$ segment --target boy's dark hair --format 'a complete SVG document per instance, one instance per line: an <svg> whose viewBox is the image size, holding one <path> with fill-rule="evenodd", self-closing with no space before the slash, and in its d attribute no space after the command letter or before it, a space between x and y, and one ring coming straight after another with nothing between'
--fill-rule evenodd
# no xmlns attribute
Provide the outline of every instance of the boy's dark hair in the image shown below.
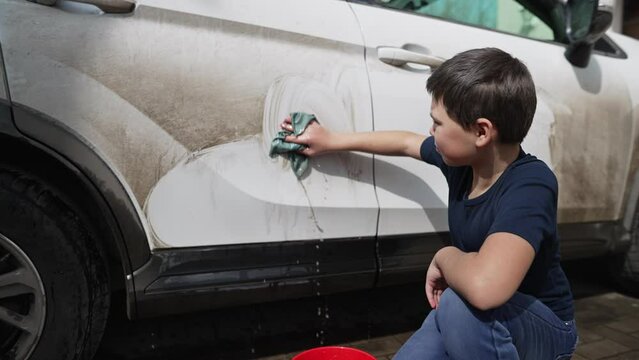
<svg viewBox="0 0 639 360"><path fill-rule="evenodd" d="M497 129L500 143L522 143L531 125L536 107L536 97L535 88L531 75L524 64L509 54L497 48L483 48L465 51L446 61L432 73L427 82L427 89L436 101L442 101L449 116L467 130L480 118L489 119Z"/></svg>

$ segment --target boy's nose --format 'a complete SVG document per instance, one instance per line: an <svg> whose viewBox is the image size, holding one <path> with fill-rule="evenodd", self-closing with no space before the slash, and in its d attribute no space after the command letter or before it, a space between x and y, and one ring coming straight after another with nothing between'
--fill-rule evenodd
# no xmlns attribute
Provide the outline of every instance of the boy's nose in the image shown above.
<svg viewBox="0 0 639 360"><path fill-rule="evenodd" d="M432 125L429 129L429 134L432 136L434 136L434 131Z"/></svg>

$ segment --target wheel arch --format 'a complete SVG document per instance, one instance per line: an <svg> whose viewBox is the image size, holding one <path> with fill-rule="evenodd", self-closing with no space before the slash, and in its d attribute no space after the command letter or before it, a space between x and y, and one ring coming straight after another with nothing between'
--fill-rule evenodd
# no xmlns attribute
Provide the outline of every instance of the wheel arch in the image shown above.
<svg viewBox="0 0 639 360"><path fill-rule="evenodd" d="M22 170L49 182L81 207L88 215L96 229L101 232L99 236L109 255L109 270L116 289L123 287L126 291L126 307L129 318L137 317L134 280L133 272L149 261L151 255L146 230L140 212L135 205L131 195L116 173L92 146L56 120L32 109L14 103L10 106L5 103L0 103L0 163Z"/></svg>

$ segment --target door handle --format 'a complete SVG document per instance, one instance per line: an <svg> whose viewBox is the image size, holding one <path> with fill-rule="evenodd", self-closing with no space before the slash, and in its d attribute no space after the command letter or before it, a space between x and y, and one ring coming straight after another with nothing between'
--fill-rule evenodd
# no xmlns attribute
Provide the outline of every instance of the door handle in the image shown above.
<svg viewBox="0 0 639 360"><path fill-rule="evenodd" d="M437 56L424 54L395 47L378 47L377 50L379 60L390 65L397 66L402 66L408 63L412 63L430 66L431 68L435 68L441 65L446 59Z"/></svg>
<svg viewBox="0 0 639 360"><path fill-rule="evenodd" d="M134 10L135 6L135 0L70 0L79 3L84 3L94 5L105 13L130 13Z"/></svg>

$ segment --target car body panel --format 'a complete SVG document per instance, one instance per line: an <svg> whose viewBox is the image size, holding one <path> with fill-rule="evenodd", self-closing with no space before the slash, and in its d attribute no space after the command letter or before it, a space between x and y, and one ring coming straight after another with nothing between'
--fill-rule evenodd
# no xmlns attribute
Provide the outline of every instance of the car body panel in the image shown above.
<svg viewBox="0 0 639 360"><path fill-rule="evenodd" d="M150 248L198 246L232 243L314 239L325 237L368 236L375 235L378 208L372 183L372 158L366 155L348 154L311 162L313 169L300 183L296 181L285 160L268 158L268 145L285 113L296 110L314 111L336 130L372 130L371 105L361 37L356 21L345 2L286 2L288 14L275 14L259 1L176 2L172 1L140 1L133 15L109 15L66 6L46 7L20 0L4 0L0 5L0 40L5 46L8 80L15 102L56 119L89 144L119 176L134 202L147 231ZM231 184L224 195L236 194L241 201L225 196L229 204L217 203L210 186L193 187L214 182ZM190 217L189 199L204 201L198 216ZM234 149L243 151L232 162L220 155L232 153ZM242 179L270 179L263 186ZM292 223L298 223L295 232L288 233ZM312 17L304 14L314 8ZM228 213L234 207L240 212ZM227 71L233 67L243 71Z"/></svg>
<svg viewBox="0 0 639 360"><path fill-rule="evenodd" d="M639 110L639 72L636 65L639 58L639 41L633 38L613 32L609 32L609 36L623 49L627 56L627 60L616 64L616 68L624 75L624 84L627 89L631 104L633 104L633 108L629 116L631 118L632 126L627 135L631 136L631 145L627 150L630 155L628 162L628 171L620 191L623 201L620 205L619 211L622 217L622 222L623 226L627 232L631 231L633 217L635 216L636 211L639 200L639 150Z"/></svg>
<svg viewBox="0 0 639 360"><path fill-rule="evenodd" d="M628 60L594 54L588 67L584 69L573 68L564 57L565 48L562 44L535 40L478 27L459 24L433 17L417 15L353 2L352 6L361 24L367 48L367 63L370 73L376 130L406 128L425 133L432 123L429 118L430 98L424 89L429 70L393 67L378 60L376 50L378 46L408 47L417 48L443 58L449 58L462 51L479 47L498 47L521 59L529 68L537 87L538 105L532 127L522 145L524 149L545 161L556 173L560 188L558 216L561 223L608 221L620 220L624 193L610 190L623 188L628 170L635 123L630 89L624 85L627 74L621 68L622 64L630 64ZM422 217L425 223L432 222L432 215L423 216L425 208L415 201L410 202L394 194L385 194L378 190L381 211L379 235L402 231L393 212L399 208L404 213L410 212ZM430 185L439 199L447 199L442 189L443 176L422 168L427 166L402 159L375 158L401 166ZM395 180L390 172L375 172L376 182L392 184ZM417 199L423 195L423 186L419 185L410 190L405 190L407 199ZM602 127L601 119L611 119ZM422 231L417 226L408 231ZM403 102L401 108L395 105L399 101ZM397 108L411 111L398 112Z"/></svg>
<svg viewBox="0 0 639 360"><path fill-rule="evenodd" d="M140 316L144 317L229 306L236 306L285 299L324 295L351 290L373 288L377 278L377 264L374 255L376 241L374 237L358 238L294 241L214 246L182 249L164 249L155 251L149 264L136 273L136 295Z"/></svg>
<svg viewBox="0 0 639 360"><path fill-rule="evenodd" d="M372 129L370 98L362 42L357 23L346 3L330 1L301 2L291 1L279 5L287 7L286 15L268 10L268 5L257 2L238 2L194 3L164 1L153 4L169 7L173 10L214 17L215 26L204 26L204 38L214 40L214 51L205 55L211 71L225 87L212 89L218 106L207 115L215 124L206 124L206 131L219 131L202 140L204 148L196 151L179 163L160 180L148 198L145 209L154 230L155 247L176 247L337 238L376 235L377 207L372 178L372 159L369 155L343 154L311 160L311 170L298 182L284 157L268 158L269 148L282 120L292 111L312 112L329 128L341 131L366 131ZM224 127L241 126L233 132ZM237 68L243 71L227 72L228 68Z"/></svg>
<svg viewBox="0 0 639 360"><path fill-rule="evenodd" d="M95 22L95 15L73 13L24 1L5 1L0 4L0 40L3 45L8 82L14 104L22 106L28 111L41 113L88 146L114 173L130 198L148 238L150 233L137 196L142 196L149 185L147 178L154 178L170 162L164 159L185 157L186 151L164 131L112 89L97 80L99 76L91 71L97 71L102 59L118 61L112 57L104 57L100 51L92 52L91 47L110 40L108 34L117 35L113 28L121 18L105 18ZM16 126L26 134L35 135L29 128L30 124L16 119ZM90 27L95 31L84 33L76 29ZM155 169L149 169L145 164L157 164ZM95 30L102 37L98 39Z"/></svg>
<svg viewBox="0 0 639 360"><path fill-rule="evenodd" d="M1 45L0 47L0 101L4 101L9 102L9 94L7 88L8 88L5 75L5 72Z"/></svg>

